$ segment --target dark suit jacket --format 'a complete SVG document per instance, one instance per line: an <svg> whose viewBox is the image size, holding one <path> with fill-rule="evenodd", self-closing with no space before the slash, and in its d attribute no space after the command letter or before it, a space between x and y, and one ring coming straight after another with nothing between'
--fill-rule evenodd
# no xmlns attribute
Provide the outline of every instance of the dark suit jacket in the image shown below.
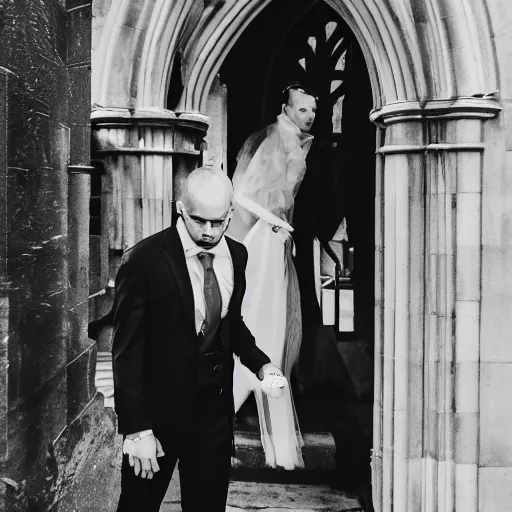
<svg viewBox="0 0 512 512"><path fill-rule="evenodd" d="M173 226L141 241L125 253L116 277L114 307L113 362L115 401L119 433L128 434L152 428L156 435L178 440L189 431L195 408L197 386L198 340L195 327L193 293L182 245L176 227ZM245 275L247 252L244 246L230 238L226 238L231 253L234 271L234 288L227 315L221 323L223 351L223 386L227 406L233 408L232 382L234 361L233 353L239 356L243 364L255 373L270 360L255 344L255 340L241 318L241 305L246 286Z"/></svg>

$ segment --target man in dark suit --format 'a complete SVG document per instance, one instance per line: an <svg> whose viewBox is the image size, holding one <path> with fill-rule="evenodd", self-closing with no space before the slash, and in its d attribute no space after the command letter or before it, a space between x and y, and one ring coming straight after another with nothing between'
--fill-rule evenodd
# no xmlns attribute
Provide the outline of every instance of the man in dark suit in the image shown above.
<svg viewBox="0 0 512 512"><path fill-rule="evenodd" d="M204 168L192 172L187 179L182 200L176 203L180 216L176 225L145 239L126 251L116 277L114 311L113 361L116 412L118 417L118 431L124 436L121 493L118 511L158 511L178 459L183 511L225 511L233 443L233 353L266 384L283 376L258 347L241 316L241 305L245 290L245 274L247 252L244 246L224 235L232 215L232 186L226 175Z"/></svg>

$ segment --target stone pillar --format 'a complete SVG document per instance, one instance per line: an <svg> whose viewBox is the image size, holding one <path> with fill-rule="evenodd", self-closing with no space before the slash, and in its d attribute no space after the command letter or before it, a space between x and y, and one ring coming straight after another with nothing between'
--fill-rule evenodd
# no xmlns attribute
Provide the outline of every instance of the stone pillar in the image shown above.
<svg viewBox="0 0 512 512"><path fill-rule="evenodd" d="M406 119L390 123L382 132L377 166L376 243L376 373L375 414L373 466L374 470L374 494L377 511L412 510L421 489L421 447L423 332L424 276L424 175L423 154L416 149L422 146L423 130L421 121Z"/></svg>
<svg viewBox="0 0 512 512"><path fill-rule="evenodd" d="M228 172L227 165L227 135L228 97L227 87L224 86L217 75L213 83L209 93L206 112L210 120L210 128L206 137L206 141L208 146L204 156L205 164L211 165L215 169Z"/></svg>
<svg viewBox="0 0 512 512"><path fill-rule="evenodd" d="M112 250L123 251L143 238L170 226L173 204L182 182L187 173L202 163L203 140L207 129L207 117L197 113L176 113L164 110L154 111L130 111L122 109L100 109L92 113L94 150L95 157L103 160L109 181L108 185L111 202L108 206L109 232L109 245Z"/></svg>
<svg viewBox="0 0 512 512"><path fill-rule="evenodd" d="M480 271L481 249L481 203L482 153L485 148L483 122L499 113L499 106L493 101L471 99L452 102L429 102L422 109L400 104L374 116L380 127L377 144L376 257L376 350L374 444L372 464L375 508L380 512L478 510L477 475L478 470L479 380L479 325L481 284Z"/></svg>
<svg viewBox="0 0 512 512"><path fill-rule="evenodd" d="M208 117L198 113L176 113L166 110L134 110L112 109L95 109L92 114L93 134L93 157L101 160L105 169L102 186L102 243L108 245L109 262L108 275L102 277L101 281L112 286L122 252L142 239L170 226L175 202L180 193L183 182L189 172L203 163L204 138L208 127ZM109 310L109 304L96 304L93 310L105 312ZM111 293L97 296L100 302L112 302Z"/></svg>
<svg viewBox="0 0 512 512"><path fill-rule="evenodd" d="M88 298L89 294L89 209L91 172L95 172L93 167L82 165L68 166L68 202L70 206L68 211L69 283L69 317L70 329L67 360L68 423L72 422L92 399L95 393L94 380L94 373L96 354L96 344L88 337L87 328L89 312Z"/></svg>
<svg viewBox="0 0 512 512"><path fill-rule="evenodd" d="M429 122L430 144L426 146L427 235L428 252L427 273L427 301L425 315L426 346L425 381L429 383L425 390L425 410L424 429L426 482L425 511L462 510L470 512L478 510L477 478L478 468L479 392L479 335L481 284L481 201L482 153L485 147L482 137L482 119L461 118L451 119L442 116Z"/></svg>

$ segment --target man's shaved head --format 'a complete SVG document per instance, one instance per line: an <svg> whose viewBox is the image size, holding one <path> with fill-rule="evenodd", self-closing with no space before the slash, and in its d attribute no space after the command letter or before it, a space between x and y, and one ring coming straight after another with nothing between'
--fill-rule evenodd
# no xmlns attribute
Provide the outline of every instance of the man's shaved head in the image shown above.
<svg viewBox="0 0 512 512"><path fill-rule="evenodd" d="M231 182L225 173L205 167L201 167L191 172L187 178L181 200L177 202L177 211L182 214L183 220L190 235L196 244L206 248L215 246L221 239L229 224L232 212L232 206L233 188Z"/></svg>
<svg viewBox="0 0 512 512"><path fill-rule="evenodd" d="M201 167L191 172L187 178L183 192L183 202L188 211L190 211L199 205L207 207L208 209L221 210L226 213L231 205L233 194L233 188L231 182L225 173L221 172L205 167Z"/></svg>

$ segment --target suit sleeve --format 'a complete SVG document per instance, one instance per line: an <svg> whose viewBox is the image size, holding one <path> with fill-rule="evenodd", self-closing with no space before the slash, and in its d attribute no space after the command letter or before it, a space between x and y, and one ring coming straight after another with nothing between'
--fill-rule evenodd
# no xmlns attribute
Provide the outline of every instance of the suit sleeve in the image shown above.
<svg viewBox="0 0 512 512"><path fill-rule="evenodd" d="M263 365L270 362L269 357L261 350L256 346L255 339L243 320L240 309L238 309L235 313L231 323L232 329L233 349L236 355L240 357L241 363L254 373L257 374ZM245 271L247 260L247 251L245 247L241 245L244 257L241 288L242 286L242 298L246 288Z"/></svg>
<svg viewBox="0 0 512 512"><path fill-rule="evenodd" d="M113 310L113 344L112 348L113 362L115 408L118 418L118 431L122 434L129 434L152 428L150 408L150 402L145 381L146 317L149 282L143 266L136 266L125 255L116 276L114 305Z"/></svg>

